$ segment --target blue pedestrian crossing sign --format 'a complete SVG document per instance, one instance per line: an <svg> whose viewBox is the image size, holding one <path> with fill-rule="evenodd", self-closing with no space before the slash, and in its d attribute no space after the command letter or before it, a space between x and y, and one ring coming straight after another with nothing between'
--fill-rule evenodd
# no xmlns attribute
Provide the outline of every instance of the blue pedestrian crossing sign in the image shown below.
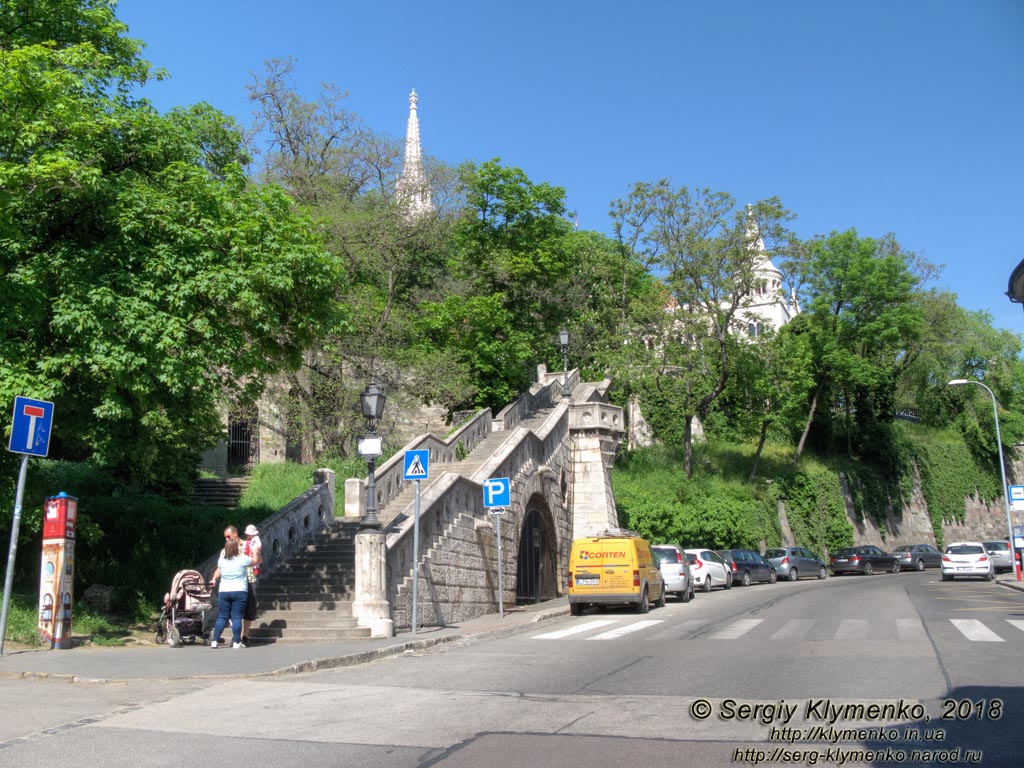
<svg viewBox="0 0 1024 768"><path fill-rule="evenodd" d="M39 457L47 457L54 409L53 403L19 396L15 400L12 428L8 447L9 451Z"/></svg>
<svg viewBox="0 0 1024 768"><path fill-rule="evenodd" d="M409 450L404 453L404 469L403 478L406 480L422 480L428 478L429 466L429 450L425 449L418 450Z"/></svg>
<svg viewBox="0 0 1024 768"><path fill-rule="evenodd" d="M485 508L502 507L508 507L510 504L510 483L509 478L491 478L483 481L483 500Z"/></svg>

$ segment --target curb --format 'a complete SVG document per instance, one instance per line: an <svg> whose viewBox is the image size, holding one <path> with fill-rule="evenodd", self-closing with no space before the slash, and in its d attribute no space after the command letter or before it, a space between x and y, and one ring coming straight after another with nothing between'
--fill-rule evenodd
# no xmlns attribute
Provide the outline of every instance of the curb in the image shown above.
<svg viewBox="0 0 1024 768"><path fill-rule="evenodd" d="M245 672L209 675L199 674L180 676L159 676L140 678L91 677L83 675L29 671L0 670L0 678L84 684L121 683L146 681L155 682L178 682L186 680L209 681L256 678L279 677L360 665L412 651L417 651L447 643L459 641L467 641L490 636L507 636L534 628L537 624L570 614L568 604L542 611L528 619L508 624L499 624L478 630L403 641L366 651L359 651L343 655L299 662L268 671Z"/></svg>

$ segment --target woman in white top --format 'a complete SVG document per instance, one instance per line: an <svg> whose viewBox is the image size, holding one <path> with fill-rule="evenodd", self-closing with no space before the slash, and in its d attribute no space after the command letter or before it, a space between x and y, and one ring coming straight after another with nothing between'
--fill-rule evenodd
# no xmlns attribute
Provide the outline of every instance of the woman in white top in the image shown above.
<svg viewBox="0 0 1024 768"><path fill-rule="evenodd" d="M225 531L226 542L211 580L213 584L219 583L218 606L218 614L210 647L215 649L222 643L221 636L230 617L233 637L232 648L244 648L241 637L243 615L248 595L248 583L246 570L253 562L252 558L240 553L240 546L236 535L232 536Z"/></svg>

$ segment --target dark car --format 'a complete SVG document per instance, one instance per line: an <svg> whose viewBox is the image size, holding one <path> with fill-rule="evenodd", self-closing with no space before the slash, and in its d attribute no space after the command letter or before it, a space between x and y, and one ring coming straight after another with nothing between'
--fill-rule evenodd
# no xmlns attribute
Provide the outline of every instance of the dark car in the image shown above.
<svg viewBox="0 0 1024 768"><path fill-rule="evenodd" d="M730 567L733 575L733 582L747 587L752 581L774 583L778 577L775 568L758 553L752 550L740 548L726 550L716 550L717 554L721 556Z"/></svg>
<svg viewBox="0 0 1024 768"><path fill-rule="evenodd" d="M899 574L900 568L899 560L893 555L883 552L879 547L872 545L862 545L860 546L841 548L834 551L830 558L830 564L834 575L849 573L859 573L870 575L876 571L887 571Z"/></svg>
<svg viewBox="0 0 1024 768"><path fill-rule="evenodd" d="M827 569L826 564L809 550L802 547L781 547L769 549L765 552L764 558L775 567L778 578L795 581L802 577L816 577L821 580L827 578Z"/></svg>
<svg viewBox="0 0 1024 768"><path fill-rule="evenodd" d="M897 557L901 570L915 570L919 571L932 567L937 568L941 566L942 554L937 548L929 544L918 544L914 545L904 545L892 550L891 554Z"/></svg>

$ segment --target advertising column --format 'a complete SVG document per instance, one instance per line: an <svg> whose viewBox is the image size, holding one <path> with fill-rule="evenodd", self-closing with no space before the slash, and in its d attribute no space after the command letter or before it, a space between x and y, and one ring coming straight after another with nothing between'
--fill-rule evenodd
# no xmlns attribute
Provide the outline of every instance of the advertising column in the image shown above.
<svg viewBox="0 0 1024 768"><path fill-rule="evenodd" d="M77 512L77 499L62 492L56 496L45 498L44 508L41 577L38 628L41 641L51 648L70 648L72 639L72 615L75 537L75 524Z"/></svg>

